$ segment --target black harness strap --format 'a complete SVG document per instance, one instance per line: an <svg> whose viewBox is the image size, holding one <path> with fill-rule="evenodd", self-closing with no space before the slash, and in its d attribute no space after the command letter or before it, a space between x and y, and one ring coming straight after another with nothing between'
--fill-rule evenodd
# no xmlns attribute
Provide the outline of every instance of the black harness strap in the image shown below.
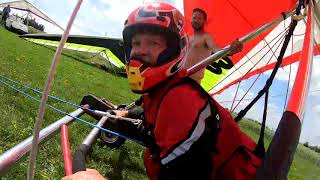
<svg viewBox="0 0 320 180"><path fill-rule="evenodd" d="M265 126L267 114L268 97L269 91L266 91L265 98L264 110L263 117L262 125L261 126L259 139L256 147L254 151L254 154L259 157L262 158L264 157L265 153L264 140Z"/></svg>
<svg viewBox="0 0 320 180"><path fill-rule="evenodd" d="M285 38L285 40L282 47L279 55L277 59L277 62L270 76L266 82L265 86L260 90L258 94L250 103L247 107L240 111L235 120L237 122L241 120L251 108L269 89L272 84L272 83L279 68L282 63L283 58L288 45L295 28L297 24L297 21L295 20L294 19L291 23L289 31Z"/></svg>

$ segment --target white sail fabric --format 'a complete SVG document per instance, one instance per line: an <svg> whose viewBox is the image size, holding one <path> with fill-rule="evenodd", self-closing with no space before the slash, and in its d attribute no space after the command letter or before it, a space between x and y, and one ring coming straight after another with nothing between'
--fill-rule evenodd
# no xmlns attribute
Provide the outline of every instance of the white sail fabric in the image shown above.
<svg viewBox="0 0 320 180"><path fill-rule="evenodd" d="M291 22L291 18L287 18L286 20L281 23L265 37L265 39L260 41L256 46L231 69L230 69L220 81L216 83L210 92L211 94L219 93L225 89L238 82L245 79L268 70L272 69L272 66L267 66L276 62L280 51L285 33L284 31L287 29ZM302 50L305 28L306 30L305 20L300 20L297 25L294 32L293 36L290 41L287 49L284 56L283 67L297 61L298 59L289 57L293 54L298 53ZM315 43L320 43L320 35L319 31L316 27L314 30ZM275 39L273 38L278 37Z"/></svg>

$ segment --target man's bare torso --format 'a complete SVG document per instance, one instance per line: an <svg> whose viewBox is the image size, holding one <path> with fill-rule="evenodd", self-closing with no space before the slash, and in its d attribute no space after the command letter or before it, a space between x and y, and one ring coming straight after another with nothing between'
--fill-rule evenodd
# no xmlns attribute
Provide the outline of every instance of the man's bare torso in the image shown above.
<svg viewBox="0 0 320 180"><path fill-rule="evenodd" d="M189 68L196 64L210 55L213 50L217 48L216 47L213 43L209 33L204 32L202 33L197 33L193 34L190 38L190 45L185 66L187 68ZM201 69L196 73L190 76L190 77L199 82L203 78L205 69Z"/></svg>

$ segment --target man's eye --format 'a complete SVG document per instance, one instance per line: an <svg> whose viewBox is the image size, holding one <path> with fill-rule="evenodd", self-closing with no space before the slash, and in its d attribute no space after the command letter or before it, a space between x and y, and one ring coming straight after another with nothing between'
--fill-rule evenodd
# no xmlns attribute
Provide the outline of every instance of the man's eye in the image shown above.
<svg viewBox="0 0 320 180"><path fill-rule="evenodd" d="M151 44L154 45L160 45L160 43L155 41L152 41Z"/></svg>
<svg viewBox="0 0 320 180"><path fill-rule="evenodd" d="M137 46L141 43L138 42L132 42L132 46Z"/></svg>

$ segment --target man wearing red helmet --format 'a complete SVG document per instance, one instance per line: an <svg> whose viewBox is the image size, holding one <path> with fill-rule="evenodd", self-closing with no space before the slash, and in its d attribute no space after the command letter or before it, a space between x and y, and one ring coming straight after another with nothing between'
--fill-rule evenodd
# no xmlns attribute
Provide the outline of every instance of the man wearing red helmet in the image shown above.
<svg viewBox="0 0 320 180"><path fill-rule="evenodd" d="M175 8L165 3L151 3L143 5L132 12L127 19L123 33L123 37L127 60L127 73L129 85L133 92L142 94L144 123L140 133L147 148L145 153L144 162L149 179L250 179L254 178L256 169L260 163L260 159L252 154L255 144L251 139L241 132L229 113L212 99L200 86L197 82L186 76L183 67L186 55L188 43L184 30L184 16ZM116 115L128 117L131 113L127 111L115 111ZM79 174L90 177L89 172L85 171L75 174L79 180ZM65 180L73 178L69 175Z"/></svg>

